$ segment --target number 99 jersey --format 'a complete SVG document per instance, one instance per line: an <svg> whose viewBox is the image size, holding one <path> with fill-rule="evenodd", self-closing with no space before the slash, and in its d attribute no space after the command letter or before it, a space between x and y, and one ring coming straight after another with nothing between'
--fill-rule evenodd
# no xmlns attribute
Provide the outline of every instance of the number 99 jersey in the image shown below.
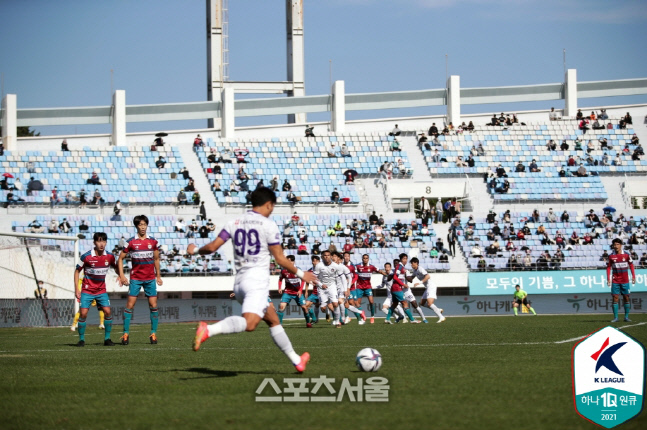
<svg viewBox="0 0 647 430"><path fill-rule="evenodd" d="M225 241L231 239L233 244L235 265L238 274L242 275L250 272L264 273L269 276L269 268L271 256L268 246L280 244L280 235L278 227L274 222L260 214L253 211L248 211L247 213L236 219L229 221L220 232L218 237Z"/></svg>

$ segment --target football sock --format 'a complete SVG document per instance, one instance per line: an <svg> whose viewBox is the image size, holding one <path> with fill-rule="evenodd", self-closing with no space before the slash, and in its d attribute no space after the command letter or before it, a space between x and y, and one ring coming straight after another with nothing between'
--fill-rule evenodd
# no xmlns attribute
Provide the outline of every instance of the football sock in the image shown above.
<svg viewBox="0 0 647 430"><path fill-rule="evenodd" d="M386 319L388 321L390 320L392 313L392 307L389 307L387 312Z"/></svg>
<svg viewBox="0 0 647 430"><path fill-rule="evenodd" d="M361 310L354 306L350 305L349 304L348 310L349 310L355 314L358 319L360 318Z"/></svg>
<svg viewBox="0 0 647 430"><path fill-rule="evenodd" d="M306 322L306 323L310 323L310 316L308 311L304 311L304 315Z"/></svg>
<svg viewBox="0 0 647 430"><path fill-rule="evenodd" d="M536 314L536 313L532 307L529 307L529 309L535 316Z"/></svg>
<svg viewBox="0 0 647 430"><path fill-rule="evenodd" d="M156 307L150 307L150 311L151 329L151 334L152 334L156 333L158 325L158 308Z"/></svg>
<svg viewBox="0 0 647 430"><path fill-rule="evenodd" d="M630 303L625 303L624 306L625 314L625 318L627 318L629 317L630 309L631 308Z"/></svg>
<svg viewBox="0 0 647 430"><path fill-rule="evenodd" d="M410 321L414 321L414 318L412 313L410 309L411 308L408 308L404 309L405 314L406 314Z"/></svg>
<svg viewBox="0 0 647 430"><path fill-rule="evenodd" d="M239 333L245 331L247 326L247 321L241 316L230 316L219 322L208 326L209 337L222 334L228 334Z"/></svg>
<svg viewBox="0 0 647 430"><path fill-rule="evenodd" d="M270 333L272 338L274 342L284 353L291 361L294 365L298 365L301 361L300 355L296 354L288 337L284 329L281 325L276 325L278 326L270 327Z"/></svg>
<svg viewBox="0 0 647 430"><path fill-rule="evenodd" d="M396 308L395 312L399 316L403 318L405 317L405 314L403 309L400 303Z"/></svg>
<svg viewBox="0 0 647 430"><path fill-rule="evenodd" d="M313 321L317 322L319 317L319 307L315 306L314 305L311 309L311 310L313 314Z"/></svg>
<svg viewBox="0 0 647 430"><path fill-rule="evenodd" d="M103 310L99 310L99 319L100 325L104 325L105 317L104 311Z"/></svg>
<svg viewBox="0 0 647 430"><path fill-rule="evenodd" d="M317 322L317 319L315 314L315 310L314 308L310 308L309 311L310 317L312 322Z"/></svg>
<svg viewBox="0 0 647 430"><path fill-rule="evenodd" d="M612 306L614 317L614 319L617 319L618 317L618 313L619 305L618 303L614 303Z"/></svg>
<svg viewBox="0 0 647 430"><path fill-rule="evenodd" d="M86 319L82 319L80 318L78 322L78 329L79 339L80 341L84 341L85 339L84 334L85 336L86 324Z"/></svg>
<svg viewBox="0 0 647 430"><path fill-rule="evenodd" d="M104 340L106 340L110 339L111 335L112 323L112 317L110 317L104 319L105 327L105 333Z"/></svg>
<svg viewBox="0 0 647 430"><path fill-rule="evenodd" d="M338 321L341 322L341 313L339 307L337 307L333 309L334 321Z"/></svg>
<svg viewBox="0 0 647 430"><path fill-rule="evenodd" d="M284 315L284 312L279 310L278 312L277 310L277 313L279 317L280 324L282 324L283 319Z"/></svg>
<svg viewBox="0 0 647 430"><path fill-rule="evenodd" d="M125 309L124 310L124 324L123 332L126 334L130 333L129 332L130 324L133 314L133 309L129 309L127 308Z"/></svg>
<svg viewBox="0 0 647 430"><path fill-rule="evenodd" d="M423 312L422 307L418 306L416 309L416 310L421 317L423 321L424 320L426 319L426 318Z"/></svg>
<svg viewBox="0 0 647 430"><path fill-rule="evenodd" d="M515 316L519 315L518 314L518 309L519 308L515 307L513 309Z"/></svg>
<svg viewBox="0 0 647 430"><path fill-rule="evenodd" d="M349 308L345 308L344 311L344 316L347 317L348 317L348 314Z"/></svg>
<svg viewBox="0 0 647 430"><path fill-rule="evenodd" d="M371 317L374 317L375 315L375 310L376 306L375 303L373 303L369 304L369 305Z"/></svg>
<svg viewBox="0 0 647 430"><path fill-rule="evenodd" d="M388 310L391 308L383 307L382 308L383 313L388 314Z"/></svg>
<svg viewBox="0 0 647 430"><path fill-rule="evenodd" d="M430 307L436 315L440 318L442 318L442 313L441 313L439 308L434 304L433 303ZM516 311L516 308L515 309Z"/></svg>
<svg viewBox="0 0 647 430"><path fill-rule="evenodd" d="M74 318L73 325L75 325L75 327L78 323L78 321L80 317L80 312L76 312Z"/></svg>

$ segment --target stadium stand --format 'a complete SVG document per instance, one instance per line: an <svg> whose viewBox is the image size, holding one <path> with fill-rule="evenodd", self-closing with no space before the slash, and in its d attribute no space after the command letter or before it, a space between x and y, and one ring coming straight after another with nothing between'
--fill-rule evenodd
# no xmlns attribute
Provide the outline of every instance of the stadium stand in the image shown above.
<svg viewBox="0 0 647 430"><path fill-rule="evenodd" d="M412 170L405 151L391 152L391 146L394 141L393 136L382 136L376 133L372 134L355 133L307 138L289 138L247 139L234 141L206 139L206 146L196 148L198 156L212 186L217 179L223 191L214 191L218 204L246 204L245 192L241 192L240 186L236 187L237 193L229 193L232 181L239 183L236 177L241 164L250 178L248 186L252 191L259 180L263 180L265 186L269 186L274 176L278 177L279 184L278 203L287 203L287 192L281 192L283 181L287 179L291 186L292 191L302 204L331 203L331 194L336 187L343 203L359 203L360 199L353 185L345 185L344 172L351 169L358 175L377 175L382 164L388 161L396 165L394 173L404 177L411 176ZM206 159L214 149L219 156L226 150L230 150L232 163L217 163L221 168L221 175L212 173L213 164ZM235 155L237 149L245 150L248 154L245 158L246 163L238 164ZM405 170L401 171L397 169L398 158L404 162ZM348 150L348 156L342 156L341 149L344 144Z"/></svg>
<svg viewBox="0 0 647 430"><path fill-rule="evenodd" d="M201 246L213 240L218 231L210 231L207 238L201 238L198 232L192 237L187 237L188 227L183 234L175 231L176 224L181 217L166 215L150 216L149 235L158 240L163 252L161 258L161 270L165 276L181 275L218 274L231 274L227 262L221 259L215 258L210 259L205 268L204 259L194 256L190 257L184 254L189 243L194 243ZM53 219L55 225L59 225L65 218L69 223L71 227L67 233L60 231L56 234L71 236L82 234L85 238L79 242L79 250L92 249L92 236L95 231L101 231L107 233L110 240L110 251L114 250L121 238L128 239L134 236L134 228L132 222L133 217L122 217L118 220L113 220L107 216L98 215L96 216L36 216L28 221L12 221L12 230L16 232L30 232L29 225L34 221L38 221L44 228L46 233L49 226ZM41 238L40 245L47 249L68 253L73 252L73 244L69 242L55 241ZM82 220L89 227L87 231L78 230ZM198 228L207 224L204 222L196 222ZM126 262L130 268L130 261ZM190 219L187 224L192 224Z"/></svg>
<svg viewBox="0 0 647 430"><path fill-rule="evenodd" d="M106 204L113 204L118 200L125 204L132 203L167 204L177 203L177 193L186 186L187 182L180 174L174 180L170 173L178 171L184 166L178 148L160 148L155 152L142 147L108 147L95 150L86 146L82 151L52 151L48 152L30 151L23 152L13 151L6 151L0 161L0 167L5 172L20 180L23 185L23 191L10 191L17 197L23 199L25 204L35 205L50 204L51 191L56 185L60 204L80 204L78 199L81 189L85 189L91 202L95 189L99 191ZM43 184L43 190L27 194L27 185L31 177ZM102 185L95 185L87 183L93 172L97 172ZM164 168L158 169L155 164L160 155L167 160ZM7 202L8 190L2 190L2 201ZM72 192L75 198L66 202L67 191ZM190 203L193 193L187 191L186 196Z"/></svg>
<svg viewBox="0 0 647 430"><path fill-rule="evenodd" d="M283 230L284 244L292 237L297 247L300 243L300 236L304 233L308 236L307 245L308 255L297 255L298 249L286 250L286 254L291 252L295 255L296 263L299 267L311 267L310 256L313 244L317 241L321 243L320 250L328 249L331 244L340 252L344 252L344 246L348 243L354 245L352 252L352 260L355 264L359 264L361 255L367 253L374 259L371 263L379 267L386 262L391 262L398 257L400 253L407 253L412 257L417 255L426 269L437 272L449 270L449 263L441 263L438 258L431 258L429 252L436 244L437 237L432 225L427 226L428 232L422 234L423 225L422 220L404 217L398 218L384 218L384 223L380 233L371 228L365 214L315 215L311 214L299 215L299 221L293 222L292 217L275 215L271 217ZM327 230L334 229L335 225L340 225L340 230L335 232L332 237L327 234ZM380 235L384 236L383 246L380 245ZM395 230L398 223L402 226L399 230ZM407 237L403 242L399 236ZM408 236L407 230L412 230ZM411 227L415 225L416 231Z"/></svg>
<svg viewBox="0 0 647 430"><path fill-rule="evenodd" d="M571 200L604 201L608 196L598 175L633 174L647 172L647 160L632 160L631 154L636 147L630 142L634 132L632 128L621 129L617 120L611 122L613 129L581 131L576 120L564 120L545 123L514 124L508 127L494 126L477 126L473 132L452 133L438 136L438 141L429 140L430 149L420 146L431 176L488 175L501 163L508 176L500 179L501 185L506 178L510 189L506 192L497 192L494 186L489 189L495 201L536 201ZM460 156L465 162L471 154L474 159L474 167L457 167L456 161ZM584 164L589 176L575 177L580 162ZM540 172L530 172L529 165L535 159ZM548 150L547 143L553 139L557 145L557 151ZM527 167L524 173L514 172L518 162ZM603 149L599 140L604 138L613 149ZM570 155L576 160L576 166L566 166ZM569 150L560 150L560 144L564 139L569 146ZM596 148L588 154L587 145L590 139ZM576 139L581 139L582 150L575 150ZM567 177L560 177L559 172L564 166ZM478 154L478 144L483 146L484 154ZM609 158L605 166L602 160L605 152ZM435 149L441 161L434 161ZM625 145L629 145L630 152L623 152ZM586 159L590 155L594 163L587 163ZM620 165L615 164L617 154L621 161Z"/></svg>
<svg viewBox="0 0 647 430"><path fill-rule="evenodd" d="M492 232L495 223L490 223L487 218L474 218L473 234L467 233L467 223L461 225L457 228L460 246L471 270L482 271L590 269L606 268L606 261L601 259L605 250L609 251L611 242L616 237L621 237L627 244L628 252L634 251L639 258L647 250L643 233L647 227L647 216L635 217L631 219L606 221L614 216L609 212L604 213L588 212L597 215L600 222L590 222L583 212L567 211L570 222L560 222L562 212L555 213L557 220L553 222L548 221L548 212L539 210L539 220L532 219L532 212L510 212L510 222L504 222L502 215L496 214L496 222L502 234L493 234L500 243L500 249L488 255L487 248L494 242L486 236ZM484 268L478 265L481 258L473 256L473 249L476 244L480 246L485 264ZM506 250L506 230L512 229L511 240L515 250ZM517 232L526 226L530 233L525 235L523 240L516 237ZM560 247L564 260L554 259L555 254ZM539 259L547 250L550 256L545 263ZM562 244L558 244L556 240L558 233L564 238ZM584 239L587 234L591 239L591 243L586 245ZM524 263L525 256L530 256L530 264ZM575 232L579 240L571 240ZM540 230L542 226L545 230L545 237ZM511 257L518 257L518 261L511 260Z"/></svg>

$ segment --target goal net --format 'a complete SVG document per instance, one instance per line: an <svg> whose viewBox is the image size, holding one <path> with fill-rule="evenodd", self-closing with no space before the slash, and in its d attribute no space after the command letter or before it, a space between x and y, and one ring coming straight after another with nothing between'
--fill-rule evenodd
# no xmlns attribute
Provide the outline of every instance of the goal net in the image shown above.
<svg viewBox="0 0 647 430"><path fill-rule="evenodd" d="M37 326L56 326L71 325L75 310L74 272L79 256L78 238L74 237L39 234L0 232L0 327Z"/></svg>

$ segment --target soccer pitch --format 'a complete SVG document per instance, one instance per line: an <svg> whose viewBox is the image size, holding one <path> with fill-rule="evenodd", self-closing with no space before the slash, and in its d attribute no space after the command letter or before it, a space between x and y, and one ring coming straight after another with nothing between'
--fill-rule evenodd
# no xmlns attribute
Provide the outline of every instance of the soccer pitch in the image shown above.
<svg viewBox="0 0 647 430"><path fill-rule="evenodd" d="M161 324L158 345L148 344L148 325L133 326L129 346L103 347L103 332L93 325L86 331L86 348L77 348L78 335L67 328L43 329L0 329L0 429L60 428L65 429L231 428L236 429L498 429L585 429L597 427L578 416L574 408L571 377L571 350L577 339L610 324L611 315L535 316L448 318L445 323L385 325L382 318L360 327L355 321L339 330L322 321L309 330L301 320L286 321L286 330L298 354L308 350L312 357L305 374L298 375L284 355L274 345L265 326L252 333L215 337L206 341L198 353L190 350L196 324ZM288 386L283 378L318 378L324 375L335 379L334 388L338 390L344 377L355 387L357 378L379 376L389 379L388 403L350 401L347 395L339 402L257 402L256 397L275 395L268 385L261 394L255 393L265 378L272 378L281 389ZM356 353L364 347L377 348L385 360L378 373L360 373L354 363ZM633 322L614 325L647 345L647 314L631 314ZM643 413L619 428L626 429L647 429L647 413ZM120 325L113 332L113 341L118 341Z"/></svg>

